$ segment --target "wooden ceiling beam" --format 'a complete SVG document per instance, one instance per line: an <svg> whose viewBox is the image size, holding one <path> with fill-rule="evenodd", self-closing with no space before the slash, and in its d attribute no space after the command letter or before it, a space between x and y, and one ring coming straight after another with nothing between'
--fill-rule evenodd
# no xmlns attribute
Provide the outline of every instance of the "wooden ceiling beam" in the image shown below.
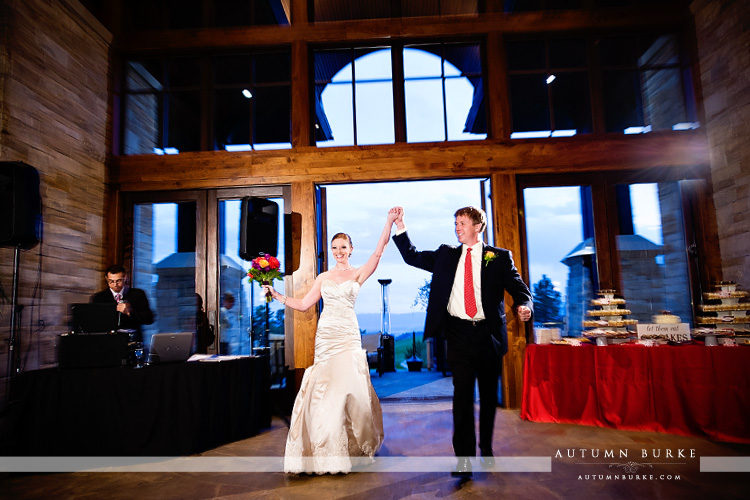
<svg viewBox="0 0 750 500"><path fill-rule="evenodd" d="M675 15L675 7L649 8L644 16L644 8L634 8L602 9L595 10L534 12L510 14L500 13L490 13L479 16L463 16L408 18L312 23L301 22L286 26L262 26L131 33L117 38L115 42L118 50L128 53L162 52L172 50L196 50L288 45L299 40L314 44L373 42L379 39L442 39L467 36L482 36L490 32L499 32L507 35L610 31L615 30L678 29L690 15L686 9L684 15Z"/></svg>
<svg viewBox="0 0 750 500"><path fill-rule="evenodd" d="M194 189L281 184L295 182L340 183L480 177L501 173L524 174L551 174L594 171L631 170L654 168L683 168L693 176L709 164L707 141L702 131L686 131L678 134L672 133L592 139L588 138L470 142L464 143L433 143L325 148L308 147L285 150L249 152L228 152L220 151L185 153L177 155L149 155L123 156L115 159L113 182L123 191Z"/></svg>

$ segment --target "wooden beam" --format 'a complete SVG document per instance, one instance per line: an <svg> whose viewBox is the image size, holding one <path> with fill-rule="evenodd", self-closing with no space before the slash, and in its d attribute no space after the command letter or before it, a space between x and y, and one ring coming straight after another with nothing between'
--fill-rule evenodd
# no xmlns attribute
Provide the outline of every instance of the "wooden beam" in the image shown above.
<svg viewBox="0 0 750 500"><path fill-rule="evenodd" d="M291 186L291 211L302 215L301 226L300 266L286 282L287 295L301 299L311 288L316 276L317 250L315 211L315 185L311 182L294 182ZM299 312L286 308L286 363L294 369L304 369L313 364L315 335L317 324L317 305L306 312Z"/></svg>
<svg viewBox="0 0 750 500"><path fill-rule="evenodd" d="M511 131L511 118L509 100L509 87L507 71L506 51L502 34L494 31L488 34L486 45L486 68L485 97L487 105L486 109L488 124L488 138L497 139L509 139Z"/></svg>
<svg viewBox="0 0 750 500"><path fill-rule="evenodd" d="M516 178L511 174L493 174L491 178L491 190L493 223L496 246L510 250L514 257L515 264L520 274L524 276L524 271L521 261L518 257L522 254L521 249ZM523 389L523 363L526 345L526 324L517 319L512 307L513 303L512 299L506 292L506 310L508 337L508 352L504 359L502 377L503 403L506 408L519 408Z"/></svg>
<svg viewBox="0 0 750 500"><path fill-rule="evenodd" d="M650 169L664 167L685 168L686 172L709 165L707 139L701 130L676 133L535 140L499 141L492 140L461 143L431 143L331 148L295 148L287 150L239 152L214 151L182 153L178 155L146 155L116 157L112 182L117 183L123 191L192 189L282 184L297 182L334 183L438 179L484 177L499 173L528 174L551 174L597 171Z"/></svg>
<svg viewBox="0 0 750 500"><path fill-rule="evenodd" d="M309 103L313 102L309 79L310 69L309 53L307 44L302 41L295 41L292 45L291 55L292 71L291 91L292 143L293 147L305 147L313 145L311 130L311 107Z"/></svg>
<svg viewBox="0 0 750 500"><path fill-rule="evenodd" d="M553 33L656 29L677 29L689 16L687 9L677 10L673 6L649 7L646 17L642 7L563 11L547 11L516 13L511 15L500 12L483 14L479 16L444 16L438 17L382 19L310 23L296 20L296 7L300 2L294 2L293 23L289 26L260 26L129 33L116 40L117 48L123 52L136 53L159 51L199 49L289 45L296 40L319 44L335 44L394 39L442 39L459 36L481 36L494 31L506 34L544 34Z"/></svg>

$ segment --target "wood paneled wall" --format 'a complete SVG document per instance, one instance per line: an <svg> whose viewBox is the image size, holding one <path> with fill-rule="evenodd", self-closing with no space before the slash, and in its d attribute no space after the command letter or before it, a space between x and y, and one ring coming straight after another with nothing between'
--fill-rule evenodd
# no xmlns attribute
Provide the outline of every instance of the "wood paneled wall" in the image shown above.
<svg viewBox="0 0 750 500"><path fill-rule="evenodd" d="M22 161L36 168L40 173L43 222L42 244L21 253L19 279L20 329L16 351L20 355L19 368L27 370L51 366L57 363L56 337L67 328L67 303L87 301L91 293L106 286L103 277L108 189L105 164L109 143L107 138L110 128L109 87L111 35L75 0L7 0L0 3L0 158L4 161ZM10 300L13 271L13 248L1 248L0 253L0 281ZM9 331L10 305L3 301L0 305L0 336L5 340ZM0 365L5 369L8 345L4 340L0 345Z"/></svg>

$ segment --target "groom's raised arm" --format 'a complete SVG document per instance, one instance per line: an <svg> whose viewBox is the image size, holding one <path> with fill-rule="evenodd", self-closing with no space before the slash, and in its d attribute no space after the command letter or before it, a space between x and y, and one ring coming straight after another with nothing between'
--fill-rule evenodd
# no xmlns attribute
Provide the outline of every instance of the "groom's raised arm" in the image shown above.
<svg viewBox="0 0 750 500"><path fill-rule="evenodd" d="M392 238L406 264L422 269L429 272L433 272L435 261L435 251L418 251L409 238L403 218L404 213L402 207L396 207L399 211L399 216L396 220L397 232Z"/></svg>

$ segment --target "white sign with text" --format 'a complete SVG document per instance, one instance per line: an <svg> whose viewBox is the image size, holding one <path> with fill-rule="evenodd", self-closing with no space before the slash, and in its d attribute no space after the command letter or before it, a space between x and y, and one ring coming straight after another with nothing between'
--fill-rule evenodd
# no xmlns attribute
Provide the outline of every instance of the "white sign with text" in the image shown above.
<svg viewBox="0 0 750 500"><path fill-rule="evenodd" d="M679 342L691 341L690 327L688 323L660 324L639 324L636 325L639 340L659 340Z"/></svg>

